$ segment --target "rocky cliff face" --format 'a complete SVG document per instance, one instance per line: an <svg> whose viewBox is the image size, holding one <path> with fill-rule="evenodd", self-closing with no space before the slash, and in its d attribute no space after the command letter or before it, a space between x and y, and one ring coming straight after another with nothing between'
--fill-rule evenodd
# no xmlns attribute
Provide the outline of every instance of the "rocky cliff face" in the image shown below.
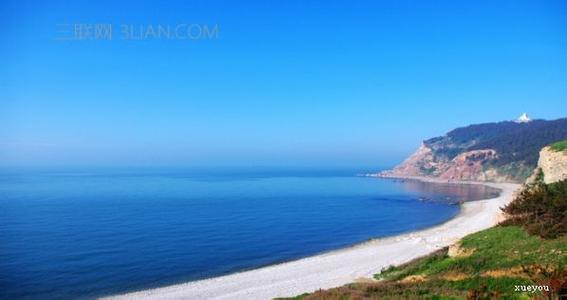
<svg viewBox="0 0 567 300"><path fill-rule="evenodd" d="M495 168L486 167L498 158L496 151L492 149L477 150L467 151L460 154L451 159L436 156L433 150L423 143L419 149L402 163L391 170L382 172L381 176L402 177L414 176L427 177L432 177L450 180L507 182L514 181L514 178L499 173Z"/></svg>
<svg viewBox="0 0 567 300"><path fill-rule="evenodd" d="M384 174L388 174L394 176L421 176L426 175L423 173L432 173L431 169L434 171L437 164L434 159L434 157L431 149L424 144L422 144L419 149L406 159L405 161L398 165L392 170L383 172Z"/></svg>
<svg viewBox="0 0 567 300"><path fill-rule="evenodd" d="M538 163L538 167L543 171L545 183L550 183L562 180L567 179L567 150L560 151L554 150L549 146L544 148L540 151L540 155Z"/></svg>
<svg viewBox="0 0 567 300"><path fill-rule="evenodd" d="M443 136L437 137L424 141L417 151L393 169L378 174L382 176L407 177L411 176L432 177L450 180L490 181L499 182L524 182L537 166L540 150L545 146L561 140L567 139L567 118L552 121L536 120L525 122L506 122L479 124L455 129ZM550 174L550 178L557 178L562 175L554 167L559 161L559 156L545 152L541 162Z"/></svg>
<svg viewBox="0 0 567 300"><path fill-rule="evenodd" d="M499 174L496 169L490 168L486 168L485 166L498 158L496 151L491 149L487 149L485 150L477 150L469 151L459 154L446 165L443 171L439 176L441 178L451 180L463 180L486 181L508 181L512 179Z"/></svg>

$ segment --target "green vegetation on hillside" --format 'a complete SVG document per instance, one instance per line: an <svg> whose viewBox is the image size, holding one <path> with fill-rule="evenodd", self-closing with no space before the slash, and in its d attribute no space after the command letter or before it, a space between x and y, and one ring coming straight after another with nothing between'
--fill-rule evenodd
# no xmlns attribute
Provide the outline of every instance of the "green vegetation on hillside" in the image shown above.
<svg viewBox="0 0 567 300"><path fill-rule="evenodd" d="M564 141L557 142L551 145L550 148L554 151L563 151L567 150L567 140L562 140Z"/></svg>
<svg viewBox="0 0 567 300"><path fill-rule="evenodd" d="M542 297L546 296L546 291L526 292L516 291L516 286L546 285L550 287L549 296L556 296L561 288L567 284L567 237L563 236L557 239L543 240L535 236L531 236L519 226L499 226L464 237L458 256L450 257L446 248L427 256L397 267L390 267L375 277L381 281L373 283L353 283L337 288L319 291L312 294L305 294L291 299L396 299L400 298L421 299L491 299L500 297L506 299L528 299L535 296Z"/></svg>
<svg viewBox="0 0 567 300"><path fill-rule="evenodd" d="M510 215L506 223L523 226L530 234L538 235L544 238L553 238L567 233L567 180L557 182L549 184L543 183L543 173L540 171L535 181L520 192L516 199L504 208L504 212Z"/></svg>

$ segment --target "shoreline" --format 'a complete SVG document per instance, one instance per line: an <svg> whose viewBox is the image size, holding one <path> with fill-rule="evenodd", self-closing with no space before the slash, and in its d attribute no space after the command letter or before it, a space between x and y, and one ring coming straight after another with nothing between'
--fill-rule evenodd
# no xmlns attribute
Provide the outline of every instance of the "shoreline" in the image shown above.
<svg viewBox="0 0 567 300"><path fill-rule="evenodd" d="M500 190L499 197L462 203L460 211L455 217L441 224L421 230L389 237L374 239L355 245L296 260L227 275L145 290L110 296L102 299L267 299L296 296L308 292L340 286L364 278L371 278L383 268L393 265L398 265L428 254L434 251L452 244L464 236L496 225L503 218L500 208L512 200L513 194L521 185L512 183L500 183L442 180L433 178L384 176L378 178L417 180L436 183L467 184L483 184Z"/></svg>

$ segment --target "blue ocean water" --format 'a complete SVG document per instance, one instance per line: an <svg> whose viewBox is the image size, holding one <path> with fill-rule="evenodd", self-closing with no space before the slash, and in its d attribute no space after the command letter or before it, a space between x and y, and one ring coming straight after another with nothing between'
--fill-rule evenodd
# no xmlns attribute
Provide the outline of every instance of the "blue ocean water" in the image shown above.
<svg viewBox="0 0 567 300"><path fill-rule="evenodd" d="M310 172L302 171L200 171L170 170L124 171L42 171L4 172L0 174L0 298L61 299L88 298L172 284L215 276L295 259L355 244L372 238L393 235L427 227L446 221L459 212L458 201L487 198L498 194L497 190L481 186L438 184L380 179L354 176L355 172L341 171Z"/></svg>

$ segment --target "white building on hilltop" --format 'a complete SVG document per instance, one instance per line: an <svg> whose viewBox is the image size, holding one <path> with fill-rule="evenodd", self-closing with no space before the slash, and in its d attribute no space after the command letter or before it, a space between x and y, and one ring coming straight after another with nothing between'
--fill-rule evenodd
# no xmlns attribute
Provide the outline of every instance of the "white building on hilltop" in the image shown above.
<svg viewBox="0 0 567 300"><path fill-rule="evenodd" d="M515 122L518 123L529 123L527 122L533 121L528 117L527 113L524 113L518 117Z"/></svg>

